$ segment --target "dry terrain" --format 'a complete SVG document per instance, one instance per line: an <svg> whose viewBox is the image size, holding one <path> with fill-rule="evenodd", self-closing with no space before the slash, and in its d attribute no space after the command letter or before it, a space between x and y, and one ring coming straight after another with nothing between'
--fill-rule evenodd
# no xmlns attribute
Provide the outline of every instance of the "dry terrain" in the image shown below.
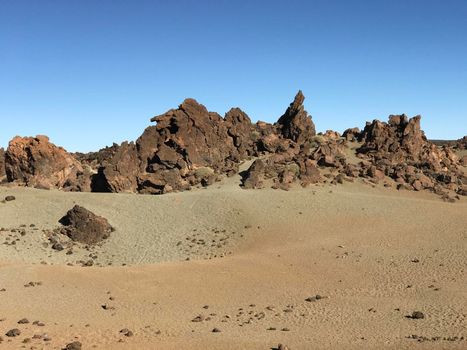
<svg viewBox="0 0 467 350"><path fill-rule="evenodd" d="M17 200L0 203L0 321L1 349L61 349L73 341L80 341L84 349L273 349L280 343L294 349L467 349L467 203L465 198L450 204L430 193L406 191L354 182L337 186L319 185L287 191L268 189L244 190L239 187L239 177L235 176L206 188L160 196L125 194L71 193L15 187L0 187L0 199L12 194ZM95 248L77 247L70 253L51 249L45 233L59 225L58 221L76 203L108 219L116 230L103 244ZM11 329L18 329L21 333L13 338L4 335ZM422 312L423 318L409 317L416 311Z"/></svg>

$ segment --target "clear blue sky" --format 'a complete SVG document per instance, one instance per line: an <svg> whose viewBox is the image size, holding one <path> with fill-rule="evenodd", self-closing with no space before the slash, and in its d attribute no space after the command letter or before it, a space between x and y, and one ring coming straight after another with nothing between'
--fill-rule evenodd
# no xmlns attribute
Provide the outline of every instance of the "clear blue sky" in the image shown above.
<svg viewBox="0 0 467 350"><path fill-rule="evenodd" d="M305 105L320 132L329 129L341 131L348 127L363 127L366 120L386 119L389 114L406 113L410 115L423 114L422 126L430 138L458 138L467 133L467 1L431 0L305 1L167 1L96 1L0 0L0 146L5 146L14 135L46 134L55 143L71 151L90 151L123 140L135 140L150 123L149 118L177 106L187 97L192 97L222 115L232 107L239 106L254 120L275 121L290 103L299 88L306 95Z"/></svg>

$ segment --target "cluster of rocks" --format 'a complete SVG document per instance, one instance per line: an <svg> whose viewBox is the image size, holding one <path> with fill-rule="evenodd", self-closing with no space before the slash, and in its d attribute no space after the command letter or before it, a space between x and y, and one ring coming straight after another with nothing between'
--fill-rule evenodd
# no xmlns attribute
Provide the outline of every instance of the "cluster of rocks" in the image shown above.
<svg viewBox="0 0 467 350"><path fill-rule="evenodd" d="M467 164L467 159L459 159L449 145L438 146L428 141L420 127L420 116L409 119L404 115L390 116L387 123L376 120L366 125L362 132L357 128L348 129L341 135L331 130L323 134L316 134L315 125L303 106L304 96L300 90L294 100L275 124L260 122L253 124L247 114L238 108L231 109L223 118L192 99L186 99L179 107L151 119L156 125L148 127L135 142L124 142L120 145L115 144L96 152L85 154L78 153L72 154L52 144L45 136L14 138L3 156L0 149L0 170L3 158L7 181L23 185L41 188L58 188L71 191L126 192L157 194L186 190L198 185L208 186L226 176L238 173L239 164L248 159L256 158L248 170L242 174L242 186L247 189L268 186L288 190L293 183L299 183L303 186L320 182L341 183L359 178L365 178L374 183L393 179L399 188L414 190L428 189L444 196L455 193L465 195L467 181L460 166ZM356 161L349 158L349 144L358 144ZM466 144L461 140L458 145Z"/></svg>
<svg viewBox="0 0 467 350"><path fill-rule="evenodd" d="M403 188L418 191L424 189L428 189L440 195L447 196L450 191L463 195L467 194L467 180L464 175L459 158L451 148L447 146L439 147L428 141L420 127L420 116L409 119L404 115L391 115L387 124L376 120L367 124L364 130L357 137L364 144L356 151L363 160L362 165L367 169L367 173L371 176L381 177L386 176L393 179L398 184L398 188Z"/></svg>

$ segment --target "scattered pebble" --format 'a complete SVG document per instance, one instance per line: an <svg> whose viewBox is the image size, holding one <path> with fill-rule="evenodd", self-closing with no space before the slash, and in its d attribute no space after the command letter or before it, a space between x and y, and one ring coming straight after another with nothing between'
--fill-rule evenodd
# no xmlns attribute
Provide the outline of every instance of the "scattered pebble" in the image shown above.
<svg viewBox="0 0 467 350"><path fill-rule="evenodd" d="M132 331L126 328L120 330L120 334L121 334L127 337L132 337L134 335Z"/></svg>
<svg viewBox="0 0 467 350"><path fill-rule="evenodd" d="M21 333L21 331L20 330L15 328L16 329L12 329L5 333L6 336L9 337L15 337L20 335Z"/></svg>

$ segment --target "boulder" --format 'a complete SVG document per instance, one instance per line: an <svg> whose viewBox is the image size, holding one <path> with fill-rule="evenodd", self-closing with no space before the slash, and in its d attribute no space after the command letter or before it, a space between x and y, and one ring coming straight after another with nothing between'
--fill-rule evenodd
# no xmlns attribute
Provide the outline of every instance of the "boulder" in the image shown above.
<svg viewBox="0 0 467 350"><path fill-rule="evenodd" d="M242 187L245 189L255 189L264 187L264 182L263 184L265 172L266 167L264 162L260 159L256 159L248 169L244 175L242 179Z"/></svg>
<svg viewBox="0 0 467 350"><path fill-rule="evenodd" d="M346 139L348 141L353 142L358 140L360 136L360 129L357 127L353 127L355 128L350 128L345 130L343 133L342 137Z"/></svg>
<svg viewBox="0 0 467 350"><path fill-rule="evenodd" d="M234 160L241 160L253 155L256 151L255 128L247 114L238 108L233 108L227 112L224 118L228 134L232 139L235 150L232 155Z"/></svg>
<svg viewBox="0 0 467 350"><path fill-rule="evenodd" d="M96 215L90 211L80 206L76 205L68 211L66 215L58 221L64 226L57 231L68 236L71 240L85 244L92 245L100 242L109 237L111 232L114 231L113 227L108 223L107 219Z"/></svg>
<svg viewBox="0 0 467 350"><path fill-rule="evenodd" d="M135 144L133 143L123 142L108 160L104 161L102 169L99 170L98 176L93 179L93 191L98 192L136 192L138 187L139 161Z"/></svg>
<svg viewBox="0 0 467 350"><path fill-rule="evenodd" d="M8 148L5 154L5 168L8 181L27 186L42 188L65 188L72 184L76 183L78 176L83 175L83 168L79 161L64 149L56 146L45 136L37 136L35 137L16 137L9 142Z"/></svg>

